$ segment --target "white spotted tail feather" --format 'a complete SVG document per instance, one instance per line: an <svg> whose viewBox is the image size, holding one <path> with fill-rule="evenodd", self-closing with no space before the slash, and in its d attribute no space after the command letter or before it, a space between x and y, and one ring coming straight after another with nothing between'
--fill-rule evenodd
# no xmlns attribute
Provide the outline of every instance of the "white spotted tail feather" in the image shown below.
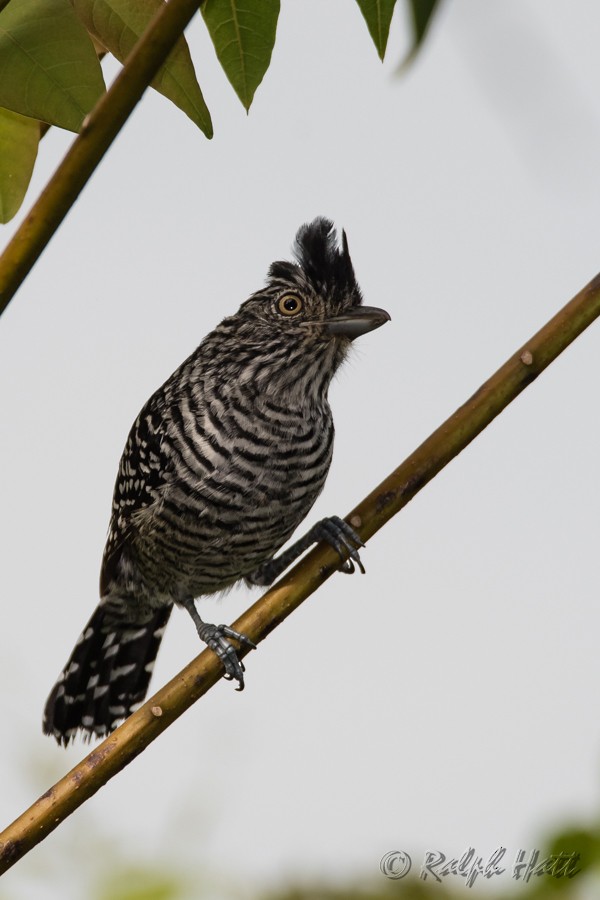
<svg viewBox="0 0 600 900"><path fill-rule="evenodd" d="M58 743L66 746L81 728L86 737L104 737L139 706L145 698L157 653L172 607L162 607L148 620L141 624L132 623L115 629L101 604L95 611L79 638L70 658L49 697L45 706L43 724L44 733L54 736Z"/></svg>

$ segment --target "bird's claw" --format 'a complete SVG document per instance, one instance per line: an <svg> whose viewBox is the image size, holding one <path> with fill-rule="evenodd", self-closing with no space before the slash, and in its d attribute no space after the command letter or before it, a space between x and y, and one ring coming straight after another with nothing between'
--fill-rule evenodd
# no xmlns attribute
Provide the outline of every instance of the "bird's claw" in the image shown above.
<svg viewBox="0 0 600 900"><path fill-rule="evenodd" d="M315 526L315 534L319 539L328 543L336 550L343 562L338 570L346 574L353 574L355 570L355 564L364 575L365 569L358 552L358 547L365 547L364 543L354 529L344 520L337 516L333 516L322 520Z"/></svg>
<svg viewBox="0 0 600 900"><path fill-rule="evenodd" d="M199 631L199 636L217 656L225 669L225 680L235 680L239 683L236 689L241 692L244 688L244 674L245 668L243 662L239 659L236 651L229 639L233 639L250 649L256 649L256 645L246 636L226 625L218 625L204 624Z"/></svg>

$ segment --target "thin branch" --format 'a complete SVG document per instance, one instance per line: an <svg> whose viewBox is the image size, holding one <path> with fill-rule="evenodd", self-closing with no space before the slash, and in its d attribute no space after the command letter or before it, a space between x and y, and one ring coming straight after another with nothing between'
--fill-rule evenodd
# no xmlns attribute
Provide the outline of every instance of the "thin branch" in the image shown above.
<svg viewBox="0 0 600 900"><path fill-rule="evenodd" d="M600 274L519 350L462 406L361 503L347 517L365 540L373 535L452 459L462 450L584 330L600 315ZM217 657L206 649L178 675L156 694L0 835L0 874L8 869L141 752L163 731L220 679L223 673ZM233 627L259 643L335 572L339 562L334 551L325 545L318 545L298 564L234 623Z"/></svg>
<svg viewBox="0 0 600 900"><path fill-rule="evenodd" d="M2 313L43 251L115 138L198 8L198 0L170 0L161 6L127 59L123 69L83 123L81 131L40 196L0 257L0 314Z"/></svg>

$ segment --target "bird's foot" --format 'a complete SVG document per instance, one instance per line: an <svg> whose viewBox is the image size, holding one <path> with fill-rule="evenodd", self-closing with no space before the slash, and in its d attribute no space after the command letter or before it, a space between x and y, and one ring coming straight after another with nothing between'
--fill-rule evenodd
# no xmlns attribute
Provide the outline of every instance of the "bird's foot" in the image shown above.
<svg viewBox="0 0 600 900"><path fill-rule="evenodd" d="M365 569L360 558L357 548L366 546L355 530L345 521L337 516L332 516L322 520L315 525L311 531L314 539L326 542L336 550L342 560L342 564L339 570L346 574L353 574L355 570L355 564L364 575Z"/></svg>
<svg viewBox="0 0 600 900"><path fill-rule="evenodd" d="M346 522L336 515L324 519L315 524L304 537L295 542L291 547L284 551L276 558L266 561L246 577L247 584L265 586L269 585L293 563L297 560L299 556L315 543L321 541L329 544L338 554L342 562L339 570L347 574L352 574L355 570L355 563L364 575L365 570L360 558L357 548L365 546L356 531Z"/></svg>
<svg viewBox="0 0 600 900"><path fill-rule="evenodd" d="M235 680L239 683L236 689L241 692L244 688L244 674L245 669L243 662L239 659L236 651L229 639L233 639L250 649L256 649L256 645L247 637L226 625L215 625L203 623L198 628L198 635L218 657L225 669L225 679L230 680Z"/></svg>

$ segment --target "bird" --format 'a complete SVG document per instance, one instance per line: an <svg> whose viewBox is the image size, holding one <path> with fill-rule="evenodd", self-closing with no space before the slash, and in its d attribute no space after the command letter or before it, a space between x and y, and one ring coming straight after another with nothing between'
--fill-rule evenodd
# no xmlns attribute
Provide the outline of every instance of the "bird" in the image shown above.
<svg viewBox="0 0 600 900"><path fill-rule="evenodd" d="M131 429L119 465L100 577L100 600L48 698L43 715L43 731L65 747L79 734L85 739L105 737L143 703L161 641L174 605L188 611L200 637L222 662L225 677L244 689L244 667L231 640L253 649L250 639L227 626L204 623L197 610L196 599L228 590L235 583L268 586L313 543L324 540L338 551L342 572L364 571L358 548L365 546L352 526L336 515L317 522L304 537L276 556L306 516L324 486L332 458L334 427L328 396L329 386L355 339L390 320L386 310L363 305L344 230L340 238L331 220L320 216L296 231L292 261L272 262L264 286L243 302L237 313L223 319L143 406Z"/></svg>

